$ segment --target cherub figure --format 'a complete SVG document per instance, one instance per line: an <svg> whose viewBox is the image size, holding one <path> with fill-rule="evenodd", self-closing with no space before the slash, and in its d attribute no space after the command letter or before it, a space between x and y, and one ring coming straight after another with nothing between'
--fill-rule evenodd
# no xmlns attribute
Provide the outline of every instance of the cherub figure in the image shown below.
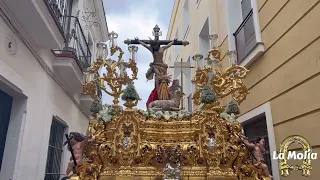
<svg viewBox="0 0 320 180"><path fill-rule="evenodd" d="M78 166L82 164L83 164L83 151L84 143L87 137L80 133L76 132L71 132L69 136L70 139L71 150L69 147L68 148L69 151L73 151L76 162ZM72 157L70 157L70 161L68 164L67 171L66 169L65 175L68 176L73 170L75 166L74 161ZM67 142L63 143L66 144L67 144Z"/></svg>
<svg viewBox="0 0 320 180"><path fill-rule="evenodd" d="M258 136L255 142L256 143L250 143L246 138L244 141L245 144L251 151L252 149L254 158L253 160L254 166L262 170L263 170L265 176L270 177L271 179L273 178L270 173L268 169L268 165L267 167L266 162L264 159L263 154L265 151L265 141L263 138L259 137Z"/></svg>

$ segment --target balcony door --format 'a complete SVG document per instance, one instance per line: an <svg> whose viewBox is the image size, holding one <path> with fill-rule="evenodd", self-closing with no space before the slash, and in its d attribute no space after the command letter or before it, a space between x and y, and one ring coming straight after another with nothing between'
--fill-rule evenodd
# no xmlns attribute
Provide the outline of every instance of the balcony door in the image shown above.
<svg viewBox="0 0 320 180"><path fill-rule="evenodd" d="M12 106L13 98L4 92L0 90L0 172L1 170L2 161L5 147L5 146L7 134L10 118Z"/></svg>
<svg viewBox="0 0 320 180"><path fill-rule="evenodd" d="M239 63L247 56L254 47L256 44L255 30L254 27L253 14L251 2L251 0L242 0L241 2L242 22L234 34L236 41L237 54L238 56L237 58Z"/></svg>

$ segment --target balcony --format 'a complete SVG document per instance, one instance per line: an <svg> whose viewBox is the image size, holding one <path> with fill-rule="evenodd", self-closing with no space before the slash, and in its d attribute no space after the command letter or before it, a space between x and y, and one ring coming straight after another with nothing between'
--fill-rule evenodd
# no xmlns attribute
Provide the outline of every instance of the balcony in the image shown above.
<svg viewBox="0 0 320 180"><path fill-rule="evenodd" d="M19 1L15 0L1 0L0 3L5 12L7 17L16 25L18 30L22 32L22 33L27 39L29 41L38 48L43 49L48 49L59 48L64 41L64 34L61 30L60 26L57 26L56 21L50 14L52 12L50 8L48 8L49 2L53 8L54 0L36 0L38 1L30 0L23 0ZM66 3L70 1L65 0ZM63 11L66 13L68 11ZM58 2L61 3L61 0Z"/></svg>
<svg viewBox="0 0 320 180"><path fill-rule="evenodd" d="M65 47L61 50L52 50L53 54L55 55L55 59L53 63L53 69L57 76L59 76L72 93L82 93L83 76L83 72L90 66L91 62L91 54L89 46L79 21L77 17L71 16L67 16L63 18L65 23L61 27L66 30L65 36L66 38Z"/></svg>
<svg viewBox="0 0 320 180"><path fill-rule="evenodd" d="M243 66L244 66L248 67L264 53L264 46L262 42L258 42L256 37L257 33L261 33L261 31L256 28L255 25L253 10L251 8L251 10L240 25L234 34L237 53L237 63Z"/></svg>
<svg viewBox="0 0 320 180"><path fill-rule="evenodd" d="M63 24L65 24L66 18L69 14L70 10L69 8L71 5L67 3L71 1L63 0L44 0L44 2L46 5L55 23L59 29L62 34L64 35L65 33L63 28Z"/></svg>

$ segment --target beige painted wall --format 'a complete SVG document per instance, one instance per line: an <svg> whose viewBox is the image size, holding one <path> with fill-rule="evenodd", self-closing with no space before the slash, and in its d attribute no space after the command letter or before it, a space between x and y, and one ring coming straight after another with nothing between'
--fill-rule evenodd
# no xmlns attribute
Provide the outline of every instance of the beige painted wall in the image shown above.
<svg viewBox="0 0 320 180"><path fill-rule="evenodd" d="M249 67L250 72L246 78L245 83L250 91L246 101L241 104L242 113L248 112L270 101L276 145L278 150L280 144L287 136L296 134L301 135L309 140L315 152L320 152L320 142L318 138L320 134L320 124L318 121L320 114L320 60L319 62L320 54L320 23L319 19L320 15L320 9L319 0L310 0L306 1L294 0L257 0L259 12L259 16L262 38L265 48L265 54ZM228 50L227 28L226 19L227 19L224 1L217 1L201 0L199 7L196 7L195 3L190 3L191 23L191 28L188 39L192 44L187 48L182 48L185 54L189 53L193 55L199 50L197 40L199 28L201 27L205 18L210 14L210 18L215 19L215 27L211 26L212 34L219 34L220 48L223 56ZM167 38L171 38L175 35L169 31L174 28L179 24L178 21L182 21L182 14L178 11L176 19L173 24L173 14ZM320 176L320 172L316 170L320 168L319 160L313 162L313 167L312 176L306 179L316 180ZM293 172L291 176L282 179L290 179L294 180L303 179L300 172ZM181 9L184 1L176 1L175 6ZM223 66L226 67L228 63L228 57L223 58Z"/></svg>
<svg viewBox="0 0 320 180"><path fill-rule="evenodd" d="M221 48L223 58L228 50L227 27L226 18L227 20L226 9L224 1L216 0L201 0L198 6L195 1L189 0L189 5L190 21L189 23L190 29L185 39L190 42L190 45L181 47L178 60L179 62L181 57L185 62L189 56L193 57L192 56L199 52L199 41L198 39L201 29L207 18L209 18L209 34L218 34L219 38L217 43ZM184 24L183 7L186 0L175 0L174 6L171 17L171 21L169 26L169 30L167 34L167 39L174 39L178 28L179 39L183 39L186 32L184 30ZM172 66L176 58L175 47L172 47L166 51L164 57L165 62ZM190 81L184 81L185 86L192 86L192 89L194 89ZM191 66L195 66L195 62L191 59ZM168 69L169 73L173 75L173 69ZM195 73L194 69L191 69L193 75ZM185 106L187 103L185 97L184 102ZM212 9L219 9L216 11L212 11Z"/></svg>

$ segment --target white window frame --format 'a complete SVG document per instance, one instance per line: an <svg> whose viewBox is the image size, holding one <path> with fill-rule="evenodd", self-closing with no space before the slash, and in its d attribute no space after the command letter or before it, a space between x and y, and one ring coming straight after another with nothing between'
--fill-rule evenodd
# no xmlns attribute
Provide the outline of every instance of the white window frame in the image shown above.
<svg viewBox="0 0 320 180"><path fill-rule="evenodd" d="M190 0L185 0L183 7L183 19L184 33L183 40L187 40L186 39L189 33L190 25L190 3L189 5L190 1L189 3ZM186 7L187 5L187 9ZM185 14L186 13L188 14Z"/></svg>
<svg viewBox="0 0 320 180"><path fill-rule="evenodd" d="M175 54L176 58L175 56L175 61L178 61L180 56L180 47L179 46L175 46ZM179 28L177 27L176 29L175 38L179 39Z"/></svg>
<svg viewBox="0 0 320 180"><path fill-rule="evenodd" d="M249 120L262 114L266 115L265 116L267 127L268 136L270 153L271 154L276 151L277 151L276 146L274 131L273 124L272 116L271 111L271 107L270 102L268 102L244 114L237 119L238 122L242 123ZM278 161L274 159L273 160L271 156L271 167L274 179L276 180L280 180L279 169Z"/></svg>
<svg viewBox="0 0 320 180"><path fill-rule="evenodd" d="M0 75L0 89L9 95L13 97L13 101L11 111L6 140L5 141L5 148L3 153L3 157L1 166L0 179L18 179L19 163L21 159L21 154L24 132L26 124L27 110L27 105L28 97L23 93L22 89L14 84L9 80L4 77L5 76Z"/></svg>
<svg viewBox="0 0 320 180"><path fill-rule="evenodd" d="M248 68L249 67L258 59L264 54L265 50L264 44L262 40L261 29L259 20L259 16L257 0L251 0L251 3L253 14L252 13L254 28L256 41L256 45L255 46L246 56L240 63L239 65L243 66ZM235 51L236 49L236 45L235 38L233 34L238 29L233 27L229 27L235 24L239 27L242 22L243 22L241 4L242 1L226 0L227 13L228 19L228 32L229 50L231 51ZM240 14L232 9L234 8L239 8ZM239 3L239 5L238 6L233 3Z"/></svg>
<svg viewBox="0 0 320 180"><path fill-rule="evenodd" d="M201 0L196 0L196 4L197 8L197 10L200 4Z"/></svg>
<svg viewBox="0 0 320 180"><path fill-rule="evenodd" d="M190 25L188 25L185 31L185 33L183 39L184 40L186 40L189 34L190 30Z"/></svg>
<svg viewBox="0 0 320 180"><path fill-rule="evenodd" d="M66 146L62 146L62 149L60 165L60 175L59 179L62 178L63 174L64 174L65 170L67 167L66 160L65 162L66 158L68 160L67 162L69 162L69 158L66 157L68 157L68 153L70 153ZM65 134L68 133L68 124L63 120L57 116L53 116L52 119L51 123L52 125L53 121L55 121L60 124L60 125L64 127L63 142L66 141ZM49 137L47 147L48 145L47 155L49 151L50 142L49 142L51 134L51 125L50 126ZM50 173L45 172L44 175L44 179L48 173L49 174ZM47 165L47 163L48 159L46 157L45 166ZM46 168L45 169L45 170L46 171Z"/></svg>

